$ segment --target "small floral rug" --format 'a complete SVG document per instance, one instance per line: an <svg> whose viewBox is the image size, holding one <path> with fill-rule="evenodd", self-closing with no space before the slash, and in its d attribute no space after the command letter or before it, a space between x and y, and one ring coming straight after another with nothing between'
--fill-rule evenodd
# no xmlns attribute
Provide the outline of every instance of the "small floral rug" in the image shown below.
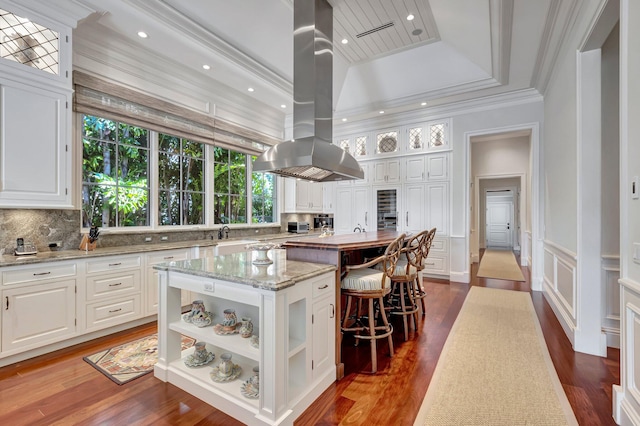
<svg viewBox="0 0 640 426"><path fill-rule="evenodd" d="M153 371L153 368L157 361L157 333L149 336L105 350L82 358L87 362L117 384L122 385ZM182 351L193 346L197 340L182 335Z"/></svg>

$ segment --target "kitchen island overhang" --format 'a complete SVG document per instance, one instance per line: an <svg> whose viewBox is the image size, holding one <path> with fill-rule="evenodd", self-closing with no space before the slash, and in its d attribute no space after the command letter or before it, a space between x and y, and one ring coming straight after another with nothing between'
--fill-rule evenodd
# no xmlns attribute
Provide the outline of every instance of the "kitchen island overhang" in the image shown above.
<svg viewBox="0 0 640 426"><path fill-rule="evenodd" d="M235 418L248 424L291 424L336 379L335 350L335 266L324 264L287 260L285 250L271 250L267 253L274 263L267 265L253 265L258 253L248 252L167 263L155 266L159 273L158 360L154 370L155 376L177 386ZM198 327L182 319L181 291L190 291L192 300L203 300L207 311L213 313L213 323L206 327ZM187 335L205 343L208 350L216 355L211 365L195 368L188 367L184 362L194 349L180 350L180 335ZM235 333L219 334L215 330L224 320L223 311L235 310L238 319L251 318L258 347L251 344L252 340ZM222 353L231 353L241 372L237 379L222 383L210 374L217 368ZM255 366L259 366L259 396L251 400L243 391Z"/></svg>

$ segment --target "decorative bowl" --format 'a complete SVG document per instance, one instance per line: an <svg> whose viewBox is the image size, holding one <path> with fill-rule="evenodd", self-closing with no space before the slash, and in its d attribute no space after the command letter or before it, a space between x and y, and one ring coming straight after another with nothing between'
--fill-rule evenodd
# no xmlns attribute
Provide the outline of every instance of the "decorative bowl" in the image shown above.
<svg viewBox="0 0 640 426"><path fill-rule="evenodd" d="M280 244L267 242L260 242L256 243L248 244L245 248L253 251L257 253L257 257L251 262L255 265L268 265L274 262L268 257L267 252L272 249L280 247Z"/></svg>

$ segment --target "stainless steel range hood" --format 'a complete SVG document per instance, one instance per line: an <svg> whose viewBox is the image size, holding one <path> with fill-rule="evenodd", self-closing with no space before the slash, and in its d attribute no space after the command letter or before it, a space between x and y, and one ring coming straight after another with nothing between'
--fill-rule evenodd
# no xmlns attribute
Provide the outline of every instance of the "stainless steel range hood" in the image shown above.
<svg viewBox="0 0 640 426"><path fill-rule="evenodd" d="M332 8L326 0L294 0L294 82L293 141L283 142L272 147L258 157L253 164L253 171L266 171L278 174L320 182L356 179L362 179L364 174L358 162L348 153L332 143L332 130L333 18Z"/></svg>

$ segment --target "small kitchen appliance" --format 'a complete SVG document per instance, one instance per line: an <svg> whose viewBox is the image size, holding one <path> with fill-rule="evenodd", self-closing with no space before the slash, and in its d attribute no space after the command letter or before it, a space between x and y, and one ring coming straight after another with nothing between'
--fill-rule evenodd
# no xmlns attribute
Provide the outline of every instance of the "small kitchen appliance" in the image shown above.
<svg viewBox="0 0 640 426"><path fill-rule="evenodd" d="M309 222L288 222L288 232L293 233L308 233L310 229L310 227Z"/></svg>

